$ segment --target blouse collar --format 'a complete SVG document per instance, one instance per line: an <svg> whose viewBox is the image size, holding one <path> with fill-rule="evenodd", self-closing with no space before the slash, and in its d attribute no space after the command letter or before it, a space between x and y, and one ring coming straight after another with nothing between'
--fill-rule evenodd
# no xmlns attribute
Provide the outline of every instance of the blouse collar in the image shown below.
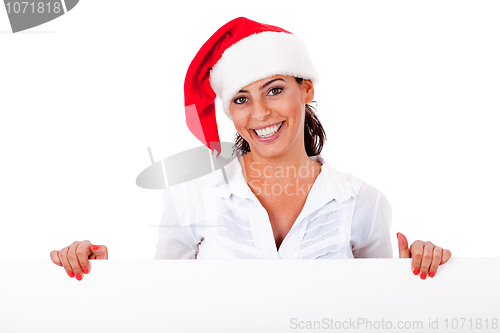
<svg viewBox="0 0 500 333"><path fill-rule="evenodd" d="M201 185L209 190L216 196L220 198L228 198L232 195L243 198L248 198L253 199L255 196L244 179L241 169L241 165L238 158L234 158L232 161L223 167L224 173L220 169L208 175L208 177L203 177L199 179ZM350 198L355 196L352 186L343 174L330 166L322 157L318 155L310 158L322 165L320 174L317 177L308 197L320 197L329 201L334 199L340 203Z"/></svg>

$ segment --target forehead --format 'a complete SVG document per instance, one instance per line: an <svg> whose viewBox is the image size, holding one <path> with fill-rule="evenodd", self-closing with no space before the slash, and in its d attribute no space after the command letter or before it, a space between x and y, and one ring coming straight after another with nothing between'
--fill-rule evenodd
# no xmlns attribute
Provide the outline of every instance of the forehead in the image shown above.
<svg viewBox="0 0 500 333"><path fill-rule="evenodd" d="M274 80L278 78L280 78L286 81L295 80L295 78L291 76L279 75L273 75L275 76L268 77L254 82L246 86L241 88L241 90L248 90L257 89L261 87L268 82Z"/></svg>

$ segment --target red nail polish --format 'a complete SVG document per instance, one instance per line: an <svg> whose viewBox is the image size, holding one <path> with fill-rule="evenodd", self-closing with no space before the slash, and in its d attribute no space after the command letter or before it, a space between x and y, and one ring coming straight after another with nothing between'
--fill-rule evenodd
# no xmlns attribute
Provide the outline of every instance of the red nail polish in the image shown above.
<svg viewBox="0 0 500 333"><path fill-rule="evenodd" d="M92 245L92 249L94 250L98 250L99 248L100 247L96 245Z"/></svg>
<svg viewBox="0 0 500 333"><path fill-rule="evenodd" d="M88 274L89 270L85 268L84 270L83 268L83 273L86 274Z"/></svg>
<svg viewBox="0 0 500 333"><path fill-rule="evenodd" d="M443 264L441 263L439 263L439 266Z"/></svg>
<svg viewBox="0 0 500 333"><path fill-rule="evenodd" d="M74 277L74 273L73 272L69 272L68 275L69 277L73 278Z"/></svg>
<svg viewBox="0 0 500 333"><path fill-rule="evenodd" d="M76 277L77 280L82 280L82 276L79 274L77 274Z"/></svg>
<svg viewBox="0 0 500 333"><path fill-rule="evenodd" d="M426 275L427 277L426 273L422 273L421 275L421 279L426 279Z"/></svg>
<svg viewBox="0 0 500 333"><path fill-rule="evenodd" d="M418 269L415 269L413 272L414 275L418 275L419 271Z"/></svg>
<svg viewBox="0 0 500 333"><path fill-rule="evenodd" d="M429 277L431 277L431 278L435 276L435 273L433 272L429 272Z"/></svg>

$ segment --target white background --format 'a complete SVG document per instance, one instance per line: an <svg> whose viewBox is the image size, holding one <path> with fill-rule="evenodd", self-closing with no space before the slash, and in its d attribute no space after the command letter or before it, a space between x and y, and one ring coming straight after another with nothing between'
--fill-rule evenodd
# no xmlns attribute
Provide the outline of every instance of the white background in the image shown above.
<svg viewBox="0 0 500 333"><path fill-rule="evenodd" d="M162 213L161 190L144 190L135 185L136 176L151 163L146 147L151 147L156 160L200 145L184 124L183 82L188 65L202 44L224 23L239 16L282 27L301 37L305 42L320 74L315 96L319 116L327 132L328 141L322 153L334 168L354 174L385 193L393 207L392 232L396 256L396 232L402 232L412 241L416 239L430 240L451 250L454 256L500 256L500 251L495 243L500 217L498 209L500 178L498 114L500 107L500 3L493 1L236 1L93 1L85 0L63 17L24 32L12 35L6 11L0 6L0 258L48 259L50 251L84 239L109 246L111 258L149 259L154 257L159 221ZM221 111L218 118L221 141L232 141L236 130Z"/></svg>

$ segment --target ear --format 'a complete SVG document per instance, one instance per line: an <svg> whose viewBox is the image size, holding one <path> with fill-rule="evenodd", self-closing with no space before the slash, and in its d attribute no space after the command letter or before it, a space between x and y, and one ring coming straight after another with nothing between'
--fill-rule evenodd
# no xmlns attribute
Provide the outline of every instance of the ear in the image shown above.
<svg viewBox="0 0 500 333"><path fill-rule="evenodd" d="M305 93L305 103L310 103L313 101L314 97L314 87L311 81L312 80L303 80L302 83Z"/></svg>

